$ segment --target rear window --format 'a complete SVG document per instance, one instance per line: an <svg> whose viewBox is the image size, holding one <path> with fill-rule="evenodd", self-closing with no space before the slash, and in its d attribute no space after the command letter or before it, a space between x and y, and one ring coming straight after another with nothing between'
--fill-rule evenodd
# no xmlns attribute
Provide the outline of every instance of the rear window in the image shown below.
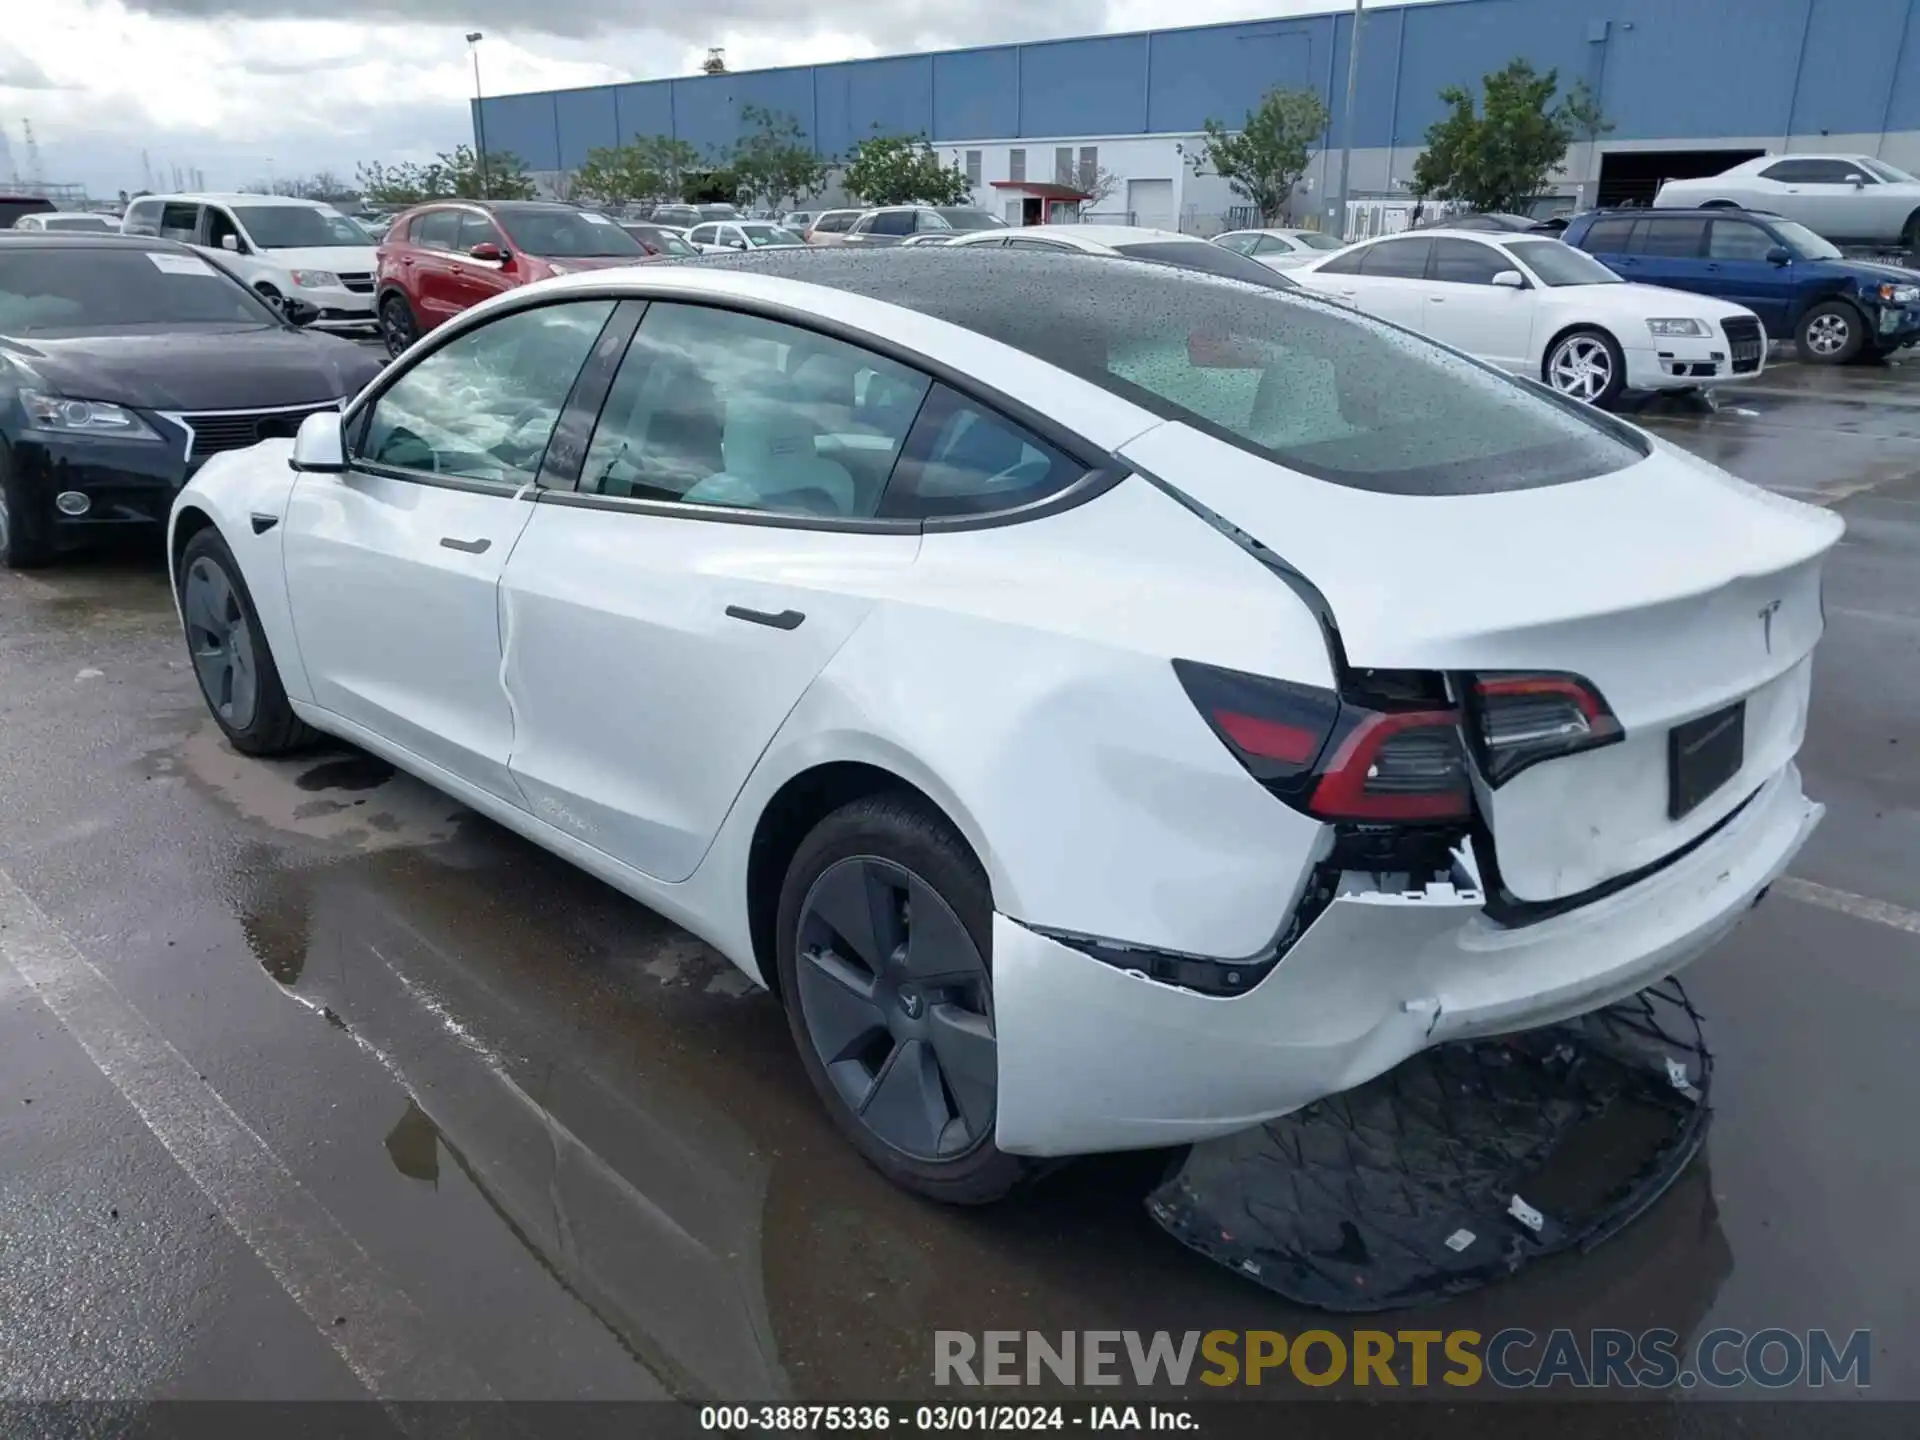
<svg viewBox="0 0 1920 1440"><path fill-rule="evenodd" d="M972 253L932 247L878 252L764 252L738 264L870 295L966 327L1036 356L1170 420L1183 421L1286 466L1335 484L1382 493L1437 496L1509 491L1572 482L1622 469L1645 457L1631 430L1551 393L1343 307L1156 265L1106 265L1097 284L1086 284L1086 257L1034 255L987 246Z"/></svg>
<svg viewBox="0 0 1920 1440"><path fill-rule="evenodd" d="M1208 242L1198 240L1132 243L1115 246L1116 252L1129 258L1227 277L1266 288L1283 289L1297 288L1294 283L1260 262Z"/></svg>

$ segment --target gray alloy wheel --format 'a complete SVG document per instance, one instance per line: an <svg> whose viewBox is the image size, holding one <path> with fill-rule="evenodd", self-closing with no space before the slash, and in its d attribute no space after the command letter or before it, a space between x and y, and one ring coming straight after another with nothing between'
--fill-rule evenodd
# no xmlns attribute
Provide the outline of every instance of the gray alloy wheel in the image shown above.
<svg viewBox="0 0 1920 1440"><path fill-rule="evenodd" d="M1548 382L1559 392L1588 403L1598 403L1615 385L1616 375L1613 355L1605 340L1593 332L1577 332L1561 340L1550 353L1546 367Z"/></svg>
<svg viewBox="0 0 1920 1440"><path fill-rule="evenodd" d="M391 294L381 303L379 315L379 328L386 350L391 358L397 358L417 337L417 328L408 302L401 295Z"/></svg>
<svg viewBox="0 0 1920 1440"><path fill-rule="evenodd" d="M1846 350L1852 335L1852 328L1847 317L1835 310L1813 316L1806 328L1807 347L1817 356L1829 359Z"/></svg>
<svg viewBox="0 0 1920 1440"><path fill-rule="evenodd" d="M977 1149L993 1135L997 1079L997 1060L987 963L954 910L925 880L897 862L857 854L833 863L817 877L802 903L796 958L799 1012L807 1039L834 1089L863 1128L894 1151L919 1161L951 1161Z"/></svg>
<svg viewBox="0 0 1920 1440"><path fill-rule="evenodd" d="M253 633L234 587L224 570L208 555L194 558L183 585L183 612L192 661L207 701L223 722L234 730L246 730L254 720L259 698L259 666Z"/></svg>

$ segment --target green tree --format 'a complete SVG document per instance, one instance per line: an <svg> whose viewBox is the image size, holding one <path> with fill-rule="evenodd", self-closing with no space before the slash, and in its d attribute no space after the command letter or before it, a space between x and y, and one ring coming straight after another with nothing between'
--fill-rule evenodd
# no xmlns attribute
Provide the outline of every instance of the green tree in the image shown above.
<svg viewBox="0 0 1920 1440"><path fill-rule="evenodd" d="M371 161L356 167L356 183L366 201L388 205L404 205L432 199L463 198L528 199L538 194L523 162L509 151L487 152L484 180L478 158L472 148L461 144L452 151L439 153L433 162L386 165Z"/></svg>
<svg viewBox="0 0 1920 1440"><path fill-rule="evenodd" d="M818 192L824 184L832 162L816 154L796 119L750 104L742 107L741 120L748 128L734 146L730 167L738 182L739 191L753 204L777 210L786 208L786 203Z"/></svg>
<svg viewBox="0 0 1920 1440"><path fill-rule="evenodd" d="M1205 137L1200 153L1190 158L1196 174L1208 167L1228 181L1232 190L1257 209L1264 224L1281 218L1292 192L1306 170L1316 142L1326 131L1330 115L1318 96L1309 90L1268 90L1257 108L1247 114L1239 132L1229 132L1221 121L1210 118L1203 122Z"/></svg>
<svg viewBox="0 0 1920 1440"><path fill-rule="evenodd" d="M1588 87L1580 82L1556 103L1558 71L1538 74L1526 60L1516 59L1499 71L1484 75L1478 110L1474 96L1462 86L1447 87L1440 94L1450 113L1427 129L1425 152L1416 160L1411 187L1417 197L1456 201L1481 211L1518 211L1544 190L1576 137L1591 141L1612 128Z"/></svg>
<svg viewBox="0 0 1920 1440"><path fill-rule="evenodd" d="M919 202L938 205L964 204L971 196L971 188L961 170L944 164L922 136L892 136L877 134L855 145L847 160L843 180L849 193L871 207Z"/></svg>
<svg viewBox="0 0 1920 1440"><path fill-rule="evenodd" d="M735 203L742 197L740 181L733 169L724 165L711 165L705 169L689 173L683 188L682 198L692 204Z"/></svg>
<svg viewBox="0 0 1920 1440"><path fill-rule="evenodd" d="M615 206L657 198L667 192L666 182L654 163L653 147L638 141L614 147L597 147L589 150L586 161L572 176L572 190L579 196L602 205Z"/></svg>

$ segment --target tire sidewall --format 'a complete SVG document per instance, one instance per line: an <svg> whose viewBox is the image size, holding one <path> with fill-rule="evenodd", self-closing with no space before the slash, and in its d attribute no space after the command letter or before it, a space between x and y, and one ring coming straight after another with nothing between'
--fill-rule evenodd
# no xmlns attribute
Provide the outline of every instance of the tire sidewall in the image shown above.
<svg viewBox="0 0 1920 1440"><path fill-rule="evenodd" d="M1624 354L1616 339L1604 329L1590 325L1577 327L1555 338L1542 360L1542 380L1565 398L1590 404L1599 409L1611 409L1626 389L1626 367ZM1582 337L1599 340L1608 352L1612 373L1607 387L1590 401L1559 391L1551 379L1553 355L1569 342Z"/></svg>
<svg viewBox="0 0 1920 1440"><path fill-rule="evenodd" d="M181 614L183 641L192 646L185 620L186 579L196 560L206 559L222 569L243 612L253 649L258 691L253 717L245 728L236 728L221 717L200 680L197 667L193 667L196 684L212 718L236 749L249 754L271 754L286 749L285 738L290 731L298 729L243 573L223 537L211 525L190 537L180 554L175 577L175 598Z"/></svg>
<svg viewBox="0 0 1920 1440"><path fill-rule="evenodd" d="M0 446L0 494L6 505L6 540L0 551L0 568L20 570L39 568L47 564L54 554L50 530L52 519L51 507L34 499L14 477L10 455Z"/></svg>
<svg viewBox="0 0 1920 1440"><path fill-rule="evenodd" d="M409 302L404 295L397 292L390 292L381 303L378 319L382 343L390 358L395 358L419 338L418 325ZM395 310L405 317L408 335L405 343L396 349L393 342L393 337L387 318L389 312Z"/></svg>
<svg viewBox="0 0 1920 1440"><path fill-rule="evenodd" d="M1801 317L1795 331L1795 345L1799 358L1807 363L1829 365L1845 365L1860 357L1866 347L1868 330L1863 316L1855 307L1843 301L1825 301L1809 308ZM1807 340L1808 330L1815 319L1826 314L1837 314L1844 318L1849 328L1849 342L1840 352L1823 355L1813 350Z"/></svg>
<svg viewBox="0 0 1920 1440"><path fill-rule="evenodd" d="M776 922L776 963L791 1034L809 1079L838 1128L872 1165L901 1187L947 1203L976 1204L995 1201L1016 1185L1027 1171L1027 1162L1000 1151L991 1136L955 1160L928 1162L899 1152L868 1130L840 1096L816 1053L801 1010L797 969L799 925L806 897L815 881L830 865L855 856L874 856L905 867L938 892L960 920L988 966L989 1014L992 1010L992 901L986 878L961 839L944 819L912 797L894 793L855 801L826 817L799 845L784 877Z"/></svg>

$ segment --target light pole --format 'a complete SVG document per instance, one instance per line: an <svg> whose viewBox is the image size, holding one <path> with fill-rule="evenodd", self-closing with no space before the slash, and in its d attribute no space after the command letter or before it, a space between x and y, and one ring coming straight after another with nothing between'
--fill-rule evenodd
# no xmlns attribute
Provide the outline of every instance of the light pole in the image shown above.
<svg viewBox="0 0 1920 1440"><path fill-rule="evenodd" d="M1343 143L1337 193L1334 197L1329 217L1338 236L1344 240L1346 233L1346 211L1349 193L1349 178L1359 67L1363 0L1354 0L1353 20L1351 29L1349 63L1343 130Z"/></svg>
<svg viewBox="0 0 1920 1440"><path fill-rule="evenodd" d="M481 194L481 198L489 198L489 183L487 150L478 45L484 38L483 32L468 32L465 37L470 49L474 76L475 112L475 134Z"/></svg>

